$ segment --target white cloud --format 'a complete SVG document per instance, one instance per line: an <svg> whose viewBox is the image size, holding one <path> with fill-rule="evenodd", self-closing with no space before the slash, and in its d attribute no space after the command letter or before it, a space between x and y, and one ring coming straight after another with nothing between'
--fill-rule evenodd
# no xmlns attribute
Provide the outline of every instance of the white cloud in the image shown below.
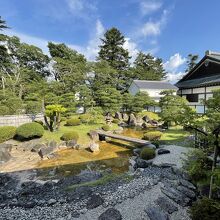
<svg viewBox="0 0 220 220"><path fill-rule="evenodd" d="M142 15L147 15L151 13L156 11L161 8L162 4L162 2L153 0L144 0L140 2L140 8Z"/></svg>
<svg viewBox="0 0 220 220"><path fill-rule="evenodd" d="M96 11L97 8L96 8L95 4L90 2L91 1L85 0L66 0L67 5L71 14L77 17L84 18L84 19L88 18L89 15L90 17L90 13Z"/></svg>
<svg viewBox="0 0 220 220"><path fill-rule="evenodd" d="M36 37L22 33L15 31L8 29L10 30L6 30L5 33L6 34L10 36L18 36L20 38L21 42L24 42L28 44L31 44L38 47L42 49L44 53L49 54L49 51L47 47L48 41L48 40Z"/></svg>
<svg viewBox="0 0 220 220"><path fill-rule="evenodd" d="M164 26L165 25L167 21L168 11L166 10L164 10L160 20L154 22L150 20L151 21L146 22L141 28L139 32L140 32L140 35L146 37L153 36L157 36L161 34L161 31Z"/></svg>
<svg viewBox="0 0 220 220"><path fill-rule="evenodd" d="M176 72L178 68L186 62L186 58L182 57L179 53L178 53L174 54L174 55L170 57L168 61L164 63L164 67L166 70L167 71L172 73Z"/></svg>
<svg viewBox="0 0 220 220"><path fill-rule="evenodd" d="M136 58L139 51L138 49L138 45L129 38L125 38L125 42L123 46L123 48L128 50L129 54L132 58L131 59L131 63L133 63L135 59Z"/></svg>
<svg viewBox="0 0 220 220"><path fill-rule="evenodd" d="M177 73L168 73L167 76L166 80L172 83L175 83L182 78L185 74L184 72L179 72Z"/></svg>
<svg viewBox="0 0 220 220"><path fill-rule="evenodd" d="M175 82L181 79L185 73L180 71L179 70L180 67L186 63L186 58L182 57L179 53L177 53L175 54L169 58L169 60L163 64L163 66L168 73L167 76L167 80L174 83Z"/></svg>

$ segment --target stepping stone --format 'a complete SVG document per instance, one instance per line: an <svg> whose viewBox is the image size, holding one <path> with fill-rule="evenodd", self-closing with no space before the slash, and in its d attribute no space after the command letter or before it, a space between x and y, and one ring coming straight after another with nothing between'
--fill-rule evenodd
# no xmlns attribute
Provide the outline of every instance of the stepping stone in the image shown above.
<svg viewBox="0 0 220 220"><path fill-rule="evenodd" d="M98 220L122 220L122 216L120 212L116 209L112 208L107 209L104 213L103 213L99 216Z"/></svg>
<svg viewBox="0 0 220 220"><path fill-rule="evenodd" d="M169 216L158 208L156 207L150 207L145 210L145 211L150 219L151 220L170 220Z"/></svg>
<svg viewBox="0 0 220 220"><path fill-rule="evenodd" d="M170 200L165 197L159 197L156 201L157 204L166 212L170 214L171 214L176 211L178 210L177 206L174 205Z"/></svg>

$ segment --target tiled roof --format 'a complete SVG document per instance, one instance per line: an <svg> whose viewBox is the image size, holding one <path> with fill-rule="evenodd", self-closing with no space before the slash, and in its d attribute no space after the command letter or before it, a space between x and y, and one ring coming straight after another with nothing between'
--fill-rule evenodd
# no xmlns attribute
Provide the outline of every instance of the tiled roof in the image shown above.
<svg viewBox="0 0 220 220"><path fill-rule="evenodd" d="M175 90L179 89L177 87L168 82L162 81L155 81L139 80L135 80L133 81L139 88L140 89L158 89L167 90L171 89Z"/></svg>

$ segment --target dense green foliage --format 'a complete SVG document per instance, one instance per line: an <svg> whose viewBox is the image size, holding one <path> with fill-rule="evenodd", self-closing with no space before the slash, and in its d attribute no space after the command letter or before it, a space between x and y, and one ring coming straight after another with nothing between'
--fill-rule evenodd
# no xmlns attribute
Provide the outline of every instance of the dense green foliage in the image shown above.
<svg viewBox="0 0 220 220"><path fill-rule="evenodd" d="M12 126L2 126L4 127L0 127L0 143L1 143L8 140L13 138L15 136L16 132L16 127Z"/></svg>
<svg viewBox="0 0 220 220"><path fill-rule="evenodd" d="M65 125L68 126L77 126L81 124L81 120L78 118L72 118L67 120Z"/></svg>
<svg viewBox="0 0 220 220"><path fill-rule="evenodd" d="M73 131L69 132L67 132L62 135L60 139L64 141L76 140L77 141L79 137L79 134L77 132Z"/></svg>
<svg viewBox="0 0 220 220"><path fill-rule="evenodd" d="M145 132L143 139L146 140L152 141L156 141L160 139L163 133L159 131L150 131L146 133Z"/></svg>
<svg viewBox="0 0 220 220"><path fill-rule="evenodd" d="M187 73L195 67L197 63L199 56L196 54L189 54L187 58L187 69L184 71L187 72Z"/></svg>
<svg viewBox="0 0 220 220"><path fill-rule="evenodd" d="M20 126L16 129L16 135L18 138L19 139L23 140L28 139L28 140L30 139L42 137L44 133L44 129L43 126L38 123L34 122L30 123L27 123Z"/></svg>
<svg viewBox="0 0 220 220"><path fill-rule="evenodd" d="M155 149L145 147L143 148L142 149L140 155L141 159L148 160L153 159L155 157L156 153L155 154Z"/></svg>
<svg viewBox="0 0 220 220"><path fill-rule="evenodd" d="M190 211L192 220L219 220L220 216L220 203L214 200L204 197L193 204Z"/></svg>

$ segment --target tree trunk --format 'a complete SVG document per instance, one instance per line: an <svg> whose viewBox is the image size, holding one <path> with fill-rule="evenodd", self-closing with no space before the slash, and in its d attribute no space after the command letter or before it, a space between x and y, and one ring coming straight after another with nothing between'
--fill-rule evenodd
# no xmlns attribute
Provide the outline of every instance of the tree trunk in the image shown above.
<svg viewBox="0 0 220 220"><path fill-rule="evenodd" d="M42 111L45 123L47 127L47 129L51 131L47 118L45 112L45 106L44 99L42 99Z"/></svg>

